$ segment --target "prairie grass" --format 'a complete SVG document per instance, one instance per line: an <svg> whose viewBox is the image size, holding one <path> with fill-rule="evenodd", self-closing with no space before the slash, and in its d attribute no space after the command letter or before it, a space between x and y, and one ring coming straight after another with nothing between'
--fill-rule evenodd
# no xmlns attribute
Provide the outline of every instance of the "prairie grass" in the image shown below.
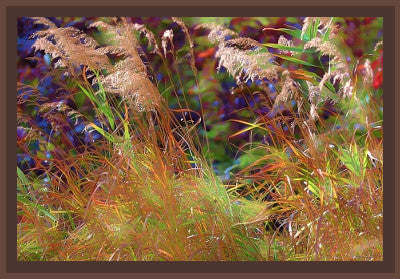
<svg viewBox="0 0 400 279"><path fill-rule="evenodd" d="M34 86L18 83L17 108L18 127L23 135L17 138L18 154L28 154L34 161L34 165L24 169L17 167L17 238L18 260L63 261L287 261L295 260L314 261L383 260L383 108L382 91L373 88L371 63L380 57L379 47L357 61L353 69L346 60L333 18L306 18L302 29L280 29L293 40L281 37L277 43L260 43L250 38L242 38L235 31L213 24L200 24L195 28L188 28L184 19L172 18L184 36L185 44L178 50L174 44L174 31L168 28L159 39L150 29L124 18L113 18L95 22L89 27L98 29L105 34L107 44L98 42L87 34L72 27L58 27L47 18L34 18L35 23L45 27L35 35L34 48L51 56L53 68L48 74L58 86L59 98L54 100L43 94ZM220 179L213 170L209 139L201 94L193 98L190 84L200 88L202 72L196 68L196 39L191 37L193 30L207 30L209 41L217 46L218 69L226 68L237 84L236 91L245 92L247 118L231 118L228 122L240 124L242 128L231 132L226 142L249 133L249 140L237 148L239 162L231 167L231 179ZM51 132L47 131L32 118L37 113L51 125ZM155 74L162 67L167 79L156 81ZM83 127L76 133L77 122ZM38 151L33 151L32 145L38 146ZM265 108L269 113L258 113Z"/></svg>

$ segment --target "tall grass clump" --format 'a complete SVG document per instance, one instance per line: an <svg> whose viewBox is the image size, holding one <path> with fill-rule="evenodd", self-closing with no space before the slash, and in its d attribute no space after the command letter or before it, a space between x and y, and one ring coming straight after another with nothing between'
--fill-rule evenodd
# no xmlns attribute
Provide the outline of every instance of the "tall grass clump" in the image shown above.
<svg viewBox="0 0 400 279"><path fill-rule="evenodd" d="M238 192L253 199L263 200L272 207L261 216L266 222L267 230L276 230L272 235L268 235L272 247L278 243L281 254L278 258L284 260L382 260L383 216L383 176L382 97L372 88L373 74L369 59L377 60L379 56L376 50L354 62L354 67L349 64L339 48L344 46L334 34L333 18L305 18L302 30L280 29L281 33L287 33L295 39L296 44L282 35L277 44L262 44L245 38L225 36L232 31L218 31L219 27L205 26L210 29L209 39L218 43L219 66L225 67L240 85L250 80L258 82L263 91L250 92L249 103L257 96L256 106L248 109L255 111L267 107L268 114L254 115L252 122L234 119L230 121L246 124L245 128L231 135L232 138L251 130L253 137L264 138L259 142L252 141L242 148L241 163L237 166L236 183L231 188L231 192ZM215 31L222 36L215 37Z"/></svg>
<svg viewBox="0 0 400 279"><path fill-rule="evenodd" d="M263 258L248 228L240 224L246 214L227 194L221 182L215 177L197 149L191 133L199 123L194 123L190 126L177 120L149 76L150 70L143 60L135 34L145 28L124 21L111 23L97 22L91 26L103 29L111 35L111 45L101 46L84 34L72 28L59 28L47 19L37 17L36 22L49 28L34 34L38 37L33 47L51 54L56 68L52 74L58 78L63 87L67 88L66 81L70 82L77 92L85 95L89 100L98 119L97 124L65 102L48 103L39 101L37 89L22 85L17 88L25 93L18 100L19 107L28 102L39 107L38 112L51 123L54 134L70 125L66 116L82 123L88 135L100 135L102 140L89 140L90 146L84 142L76 147L60 133L39 144L46 150L47 159L32 155L38 163L46 161L45 165L39 164L26 175L18 167L18 214L22 220L18 225L18 256L20 260L237 260L245 259L258 260ZM28 131L18 146L28 152L27 142L32 138L39 138L45 132L20 109L18 116L19 125ZM153 45L156 53L164 59L154 38ZM71 78L63 79L66 73ZM184 112L190 110L182 106Z"/></svg>
<svg viewBox="0 0 400 279"><path fill-rule="evenodd" d="M159 36L144 25L132 22L129 18L108 18L94 22L87 27L96 37L72 27L59 27L47 18L33 18L34 24L44 27L34 34L34 50L50 57L52 69L46 75L56 87L56 98L42 92L39 87L19 82L17 88L18 153L33 159L17 169L17 238L18 260L167 261L362 260L383 260L383 112L382 91L372 87L374 72L370 62L378 60L382 52L379 47L356 61L348 61L339 36L335 18L305 18L302 29L277 29L283 34L276 43L263 43L241 36L235 31L215 24L203 23L190 29L181 18L171 18L171 27ZM228 181L218 177L213 169L209 139L210 130L204 118L202 96L193 97L193 87L198 88L203 79L196 65L196 40L192 34L206 30L210 43L216 46L217 70L225 69L237 85L231 91L246 94L247 118L231 118L228 122L242 125L239 130L231 131L227 141L249 134L248 141L238 147L238 163L231 167L233 175ZM176 35L183 36L185 43L178 46L174 40ZM156 78L161 71L165 78Z"/></svg>

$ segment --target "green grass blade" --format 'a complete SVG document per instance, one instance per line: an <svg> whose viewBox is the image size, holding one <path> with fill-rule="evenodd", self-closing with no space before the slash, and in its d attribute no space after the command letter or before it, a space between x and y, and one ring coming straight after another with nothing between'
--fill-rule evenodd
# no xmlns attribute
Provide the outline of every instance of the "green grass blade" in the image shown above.
<svg viewBox="0 0 400 279"><path fill-rule="evenodd" d="M28 200L28 199L21 195L22 194L17 194L17 201L30 206L33 207L38 210L38 212L42 213L53 221L57 223L58 222L57 218L48 211L47 210L45 207Z"/></svg>
<svg viewBox="0 0 400 279"><path fill-rule="evenodd" d="M312 67L321 68L323 67L319 66L318 66L307 62L290 56L274 54L270 53L273 55L280 58L294 63L303 65Z"/></svg>
<svg viewBox="0 0 400 279"><path fill-rule="evenodd" d="M93 128L103 136L109 140L111 142L115 142L115 140L114 136L106 131L100 127L92 123L90 123L89 126Z"/></svg>

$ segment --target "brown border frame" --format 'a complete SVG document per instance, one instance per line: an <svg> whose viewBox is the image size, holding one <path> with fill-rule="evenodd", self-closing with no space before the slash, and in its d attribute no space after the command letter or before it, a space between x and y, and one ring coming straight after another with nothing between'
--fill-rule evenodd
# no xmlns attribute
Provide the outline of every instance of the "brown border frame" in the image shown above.
<svg viewBox="0 0 400 279"><path fill-rule="evenodd" d="M399 261L400 242L395 240L395 231L399 232L398 214L399 206L395 202L395 198L399 196L399 191L395 192L395 182L400 174L395 172L395 158L399 158L399 153L395 148L395 139L400 137L395 129L395 118L399 118L399 113L395 113L395 106L399 101L395 99L395 86L399 81L395 80L395 65L399 65L399 56L395 56L395 45L399 46L399 37L395 37L395 29L399 24L399 10L400 2L396 0L339 0L322 3L316 0L302 1L301 5L297 0L281 0L274 3L265 3L260 0L203 0L199 3L180 0L167 1L157 0L138 0L133 3L119 0L70 0L66 3L45 0L39 1L19 0L1 0L0 27L2 38L6 38L0 46L0 50L3 60L7 62L1 66L0 123L3 132L0 138L1 162L0 168L1 188L0 265L0 278L14 278L25 277L36 278L49 277L65 278L80 275L90 278L107 278L112 275L123 277L152 278L157 277L170 278L189 277L198 278L211 275L216 275L222 278L240 278L245 275L257 278L268 276L307 278L318 277L331 278L343 277L364 278L400 278L398 265ZM15 230L16 182L15 166L16 162L15 132L16 122L15 112L16 104L15 94L16 74L15 52L16 46L16 18L20 16L55 16L103 16L107 15L130 16L256 16L380 16L384 16L385 56L384 62L385 76L384 90L388 95L384 98L385 116L384 183L385 187L384 204L384 260L379 262L167 262L16 262L16 234Z"/></svg>

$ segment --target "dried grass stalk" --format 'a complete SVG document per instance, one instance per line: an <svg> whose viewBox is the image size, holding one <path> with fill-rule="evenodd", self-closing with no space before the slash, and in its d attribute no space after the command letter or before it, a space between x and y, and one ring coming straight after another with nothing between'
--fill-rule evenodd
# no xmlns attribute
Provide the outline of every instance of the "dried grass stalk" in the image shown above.
<svg viewBox="0 0 400 279"><path fill-rule="evenodd" d="M297 83L290 77L290 74L286 69L282 74L283 79L281 92L279 94L275 100L275 104L273 105L277 106L282 103L286 103L289 99L293 99L297 102L298 111L301 112L304 101L304 100L299 89L299 87Z"/></svg>
<svg viewBox="0 0 400 279"><path fill-rule="evenodd" d="M56 68L65 67L74 75L81 64L96 70L105 69L110 69L111 65L108 58L98 48L99 46L95 40L81 31L72 27L59 28L49 20L45 18L35 17L34 20L36 24L42 24L48 27L48 29L35 32L32 37L38 37L32 47L37 51L40 50L50 54L53 60L56 60L55 65Z"/></svg>
<svg viewBox="0 0 400 279"><path fill-rule="evenodd" d="M167 52L168 40L173 48L173 35L174 37L173 30L169 30L171 29L165 31L162 37L162 47L164 52L164 56L167 57Z"/></svg>
<svg viewBox="0 0 400 279"><path fill-rule="evenodd" d="M230 75L234 77L238 85L249 80L254 81L265 78L271 80L278 79L278 73L282 69L278 66L273 64L271 54L264 49L262 49L260 44L256 41L252 39L238 37L238 33L220 26L207 24L202 24L196 28L206 28L210 30L208 38L211 42L218 42L218 49L215 55L219 60L218 69L225 67Z"/></svg>
<svg viewBox="0 0 400 279"><path fill-rule="evenodd" d="M52 59L58 59L55 64L55 67L66 67L70 73L75 74L77 68L83 65L89 67L90 70L99 72L98 78L93 79L93 83L101 82L106 91L120 94L125 99L137 110L150 110L161 103L161 97L155 85L148 79L147 68L140 56L139 51L140 47L136 39L135 34L137 30L146 34L157 51L158 47L155 41L154 35L140 26L129 23L122 17L122 24L112 25L100 21L91 24L90 27L101 28L112 35L110 45L102 47L91 37L76 29L71 27L65 28L59 28L49 20L45 18L34 18L36 23L45 25L50 28L45 30L36 32L34 36L38 37L33 46L36 50L42 50L52 55ZM113 65L107 57L108 53L124 57ZM106 70L107 74L103 74L102 70Z"/></svg>
<svg viewBox="0 0 400 279"><path fill-rule="evenodd" d="M189 44L190 50L189 49L191 59L190 60L190 64L191 68L195 75L197 75L197 69L195 65L195 57L193 49L194 49L194 44L192 40L188 29L182 19L176 17L172 17L173 21L177 23L180 26L184 33L187 39Z"/></svg>

